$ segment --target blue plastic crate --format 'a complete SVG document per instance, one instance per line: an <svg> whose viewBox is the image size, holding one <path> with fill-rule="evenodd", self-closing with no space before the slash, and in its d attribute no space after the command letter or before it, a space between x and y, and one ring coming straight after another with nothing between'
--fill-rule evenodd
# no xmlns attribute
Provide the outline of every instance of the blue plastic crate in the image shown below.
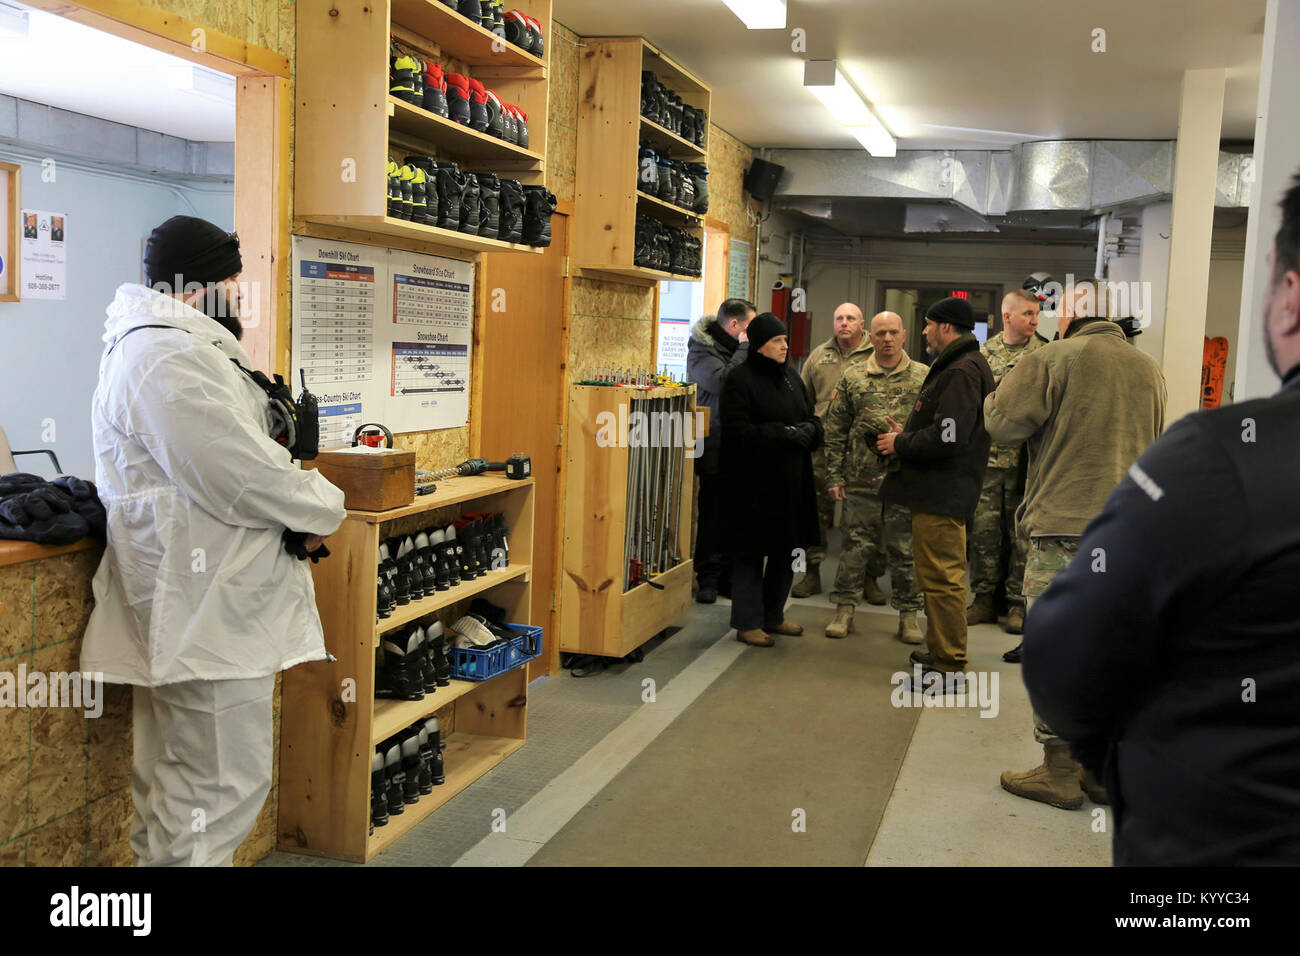
<svg viewBox="0 0 1300 956"><path fill-rule="evenodd" d="M507 623L503 625L516 635L509 642L493 648L451 647L452 676L457 679L471 681L482 681L490 679L539 657L542 650L543 636L542 627Z"/></svg>

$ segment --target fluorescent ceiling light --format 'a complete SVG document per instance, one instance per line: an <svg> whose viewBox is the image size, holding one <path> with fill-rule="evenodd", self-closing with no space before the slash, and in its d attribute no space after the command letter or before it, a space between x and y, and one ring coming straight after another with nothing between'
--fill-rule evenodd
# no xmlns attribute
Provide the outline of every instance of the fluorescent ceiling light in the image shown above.
<svg viewBox="0 0 1300 956"><path fill-rule="evenodd" d="M805 65L804 85L818 97L841 125L863 145L872 156L891 157L896 155L896 141L880 119L839 69L834 60L808 60Z"/></svg>
<svg viewBox="0 0 1300 956"><path fill-rule="evenodd" d="M218 102L230 105L235 105L235 85L232 77L191 64L167 67L167 84L170 89L180 90Z"/></svg>
<svg viewBox="0 0 1300 956"><path fill-rule="evenodd" d="M766 29L785 29L787 14L785 0L723 0L724 4L751 30Z"/></svg>

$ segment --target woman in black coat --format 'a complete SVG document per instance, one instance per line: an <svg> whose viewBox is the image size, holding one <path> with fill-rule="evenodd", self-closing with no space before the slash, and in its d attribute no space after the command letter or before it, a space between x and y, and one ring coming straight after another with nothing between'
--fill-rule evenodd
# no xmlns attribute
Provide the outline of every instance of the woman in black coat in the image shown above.
<svg viewBox="0 0 1300 956"><path fill-rule="evenodd" d="M772 634L800 634L803 627L784 619L784 608L793 582L796 551L818 543L818 518L811 453L822 443L823 429L801 379L785 362L788 354L787 329L775 315L763 312L748 325L749 356L727 377L721 397L721 473L727 492L727 512L720 521L724 548L732 562L732 624L740 641L757 646L773 646Z"/></svg>

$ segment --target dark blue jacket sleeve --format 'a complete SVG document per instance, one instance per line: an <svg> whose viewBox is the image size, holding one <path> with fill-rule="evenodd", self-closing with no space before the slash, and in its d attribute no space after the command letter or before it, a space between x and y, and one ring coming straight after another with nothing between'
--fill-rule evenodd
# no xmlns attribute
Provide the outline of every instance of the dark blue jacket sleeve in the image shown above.
<svg viewBox="0 0 1300 956"><path fill-rule="evenodd" d="M1180 653L1180 623L1200 621L1212 609L1216 595L1242 567L1245 508L1240 480L1226 453L1193 414L1181 420L1146 450L1111 494L1102 512L1084 531L1077 556L1035 603L1026 620L1023 647L1023 675L1033 706L1055 733L1093 752L1143 700L1166 663Z"/></svg>

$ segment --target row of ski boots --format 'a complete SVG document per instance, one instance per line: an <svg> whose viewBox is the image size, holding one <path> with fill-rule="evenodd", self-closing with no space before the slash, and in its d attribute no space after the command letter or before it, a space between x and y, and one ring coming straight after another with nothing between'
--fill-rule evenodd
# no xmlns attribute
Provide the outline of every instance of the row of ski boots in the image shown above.
<svg viewBox="0 0 1300 956"><path fill-rule="evenodd" d="M504 13L504 0L441 0L445 5L458 11L461 15L503 38L508 42L533 55L543 58L545 51L544 38L541 23L517 9Z"/></svg>
<svg viewBox="0 0 1300 956"><path fill-rule="evenodd" d="M529 145L528 114L518 106L502 101L494 91L485 87L483 83L464 74L445 73L440 65L420 58L399 49L394 45L390 50L390 93L399 99L475 130L527 149Z"/></svg>
<svg viewBox="0 0 1300 956"><path fill-rule="evenodd" d="M665 128L702 149L705 145L708 120L705 111L686 105L681 98L662 84L653 71L642 71L641 114L651 121Z"/></svg>
<svg viewBox="0 0 1300 956"><path fill-rule="evenodd" d="M372 759L371 808L371 829L387 825L390 816L403 814L406 806L418 803L420 797L431 794L435 786L445 785L444 744L437 717L429 717L414 724L380 744Z"/></svg>
<svg viewBox="0 0 1300 956"><path fill-rule="evenodd" d="M704 163L686 163L671 159L667 150L657 151L647 144L642 144L639 154L638 173L638 189L664 201L701 214L708 212L709 200L707 178L709 171Z"/></svg>
<svg viewBox="0 0 1300 956"><path fill-rule="evenodd" d="M556 196L541 185L523 185L517 180L501 178L494 174L465 172L454 162L436 160L431 156L408 155L401 164L390 158L387 165L387 210L390 217L474 235L537 247L550 246L552 236L551 219L557 204Z"/></svg>
<svg viewBox="0 0 1300 956"><path fill-rule="evenodd" d="M426 626L414 625L408 629L387 633L381 641L382 656L376 671L375 700L421 701L428 694L433 695L439 686L449 686L451 681L451 665L447 653L446 638L440 621L434 621Z"/></svg>
<svg viewBox="0 0 1300 956"><path fill-rule="evenodd" d="M634 244L634 262L635 266L683 275L700 277L702 269L702 240L680 228L666 224L650 216L637 214Z"/></svg>
<svg viewBox="0 0 1300 956"><path fill-rule="evenodd" d="M462 580L472 580L491 570L507 567L509 562L508 530L502 513L469 513L444 527L432 527L411 535L387 539L381 543L379 552L377 613L380 619L390 617L394 609L459 585Z"/></svg>

